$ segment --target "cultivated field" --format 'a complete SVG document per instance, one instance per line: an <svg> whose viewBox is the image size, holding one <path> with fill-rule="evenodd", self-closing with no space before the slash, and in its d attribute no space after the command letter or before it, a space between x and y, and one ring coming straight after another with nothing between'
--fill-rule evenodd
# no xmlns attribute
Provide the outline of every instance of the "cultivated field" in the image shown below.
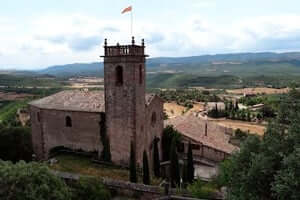
<svg viewBox="0 0 300 200"><path fill-rule="evenodd" d="M176 104L178 103L172 102L170 103L164 103L164 109L169 118L171 118L182 115L185 111L187 109L183 106Z"/></svg>
<svg viewBox="0 0 300 200"><path fill-rule="evenodd" d="M0 92L0 100L3 101L8 101L23 100L28 97L32 97L34 95L24 94L18 94L13 92L3 93L5 92Z"/></svg>
<svg viewBox="0 0 300 200"><path fill-rule="evenodd" d="M240 130L248 132L248 131L253 134L257 134L261 136L265 134L264 133L266 129L266 127L254 123L239 121L235 121L227 119L223 120L219 120L215 121L220 125L229 128L235 129L240 129Z"/></svg>
<svg viewBox="0 0 300 200"><path fill-rule="evenodd" d="M244 94L244 93L248 94L252 94L256 95L261 94L280 94L287 93L289 92L289 88L276 89L274 88L267 88L263 87L261 88L247 88L239 89L227 90L228 93L235 94Z"/></svg>
<svg viewBox="0 0 300 200"><path fill-rule="evenodd" d="M91 77L86 77L82 78L73 78L69 79L67 83L70 85L68 86L65 87L76 89L87 88L104 88L104 80L103 78Z"/></svg>

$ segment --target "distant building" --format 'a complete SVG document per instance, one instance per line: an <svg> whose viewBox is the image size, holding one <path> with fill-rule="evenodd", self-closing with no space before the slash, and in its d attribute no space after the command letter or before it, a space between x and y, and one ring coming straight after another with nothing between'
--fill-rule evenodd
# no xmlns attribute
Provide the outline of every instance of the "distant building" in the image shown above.
<svg viewBox="0 0 300 200"><path fill-rule="evenodd" d="M56 147L65 147L74 150L81 150L100 154L103 148L101 135L101 131L105 131L110 140L110 148L113 162L122 165L128 165L130 153L130 144L133 143L136 150L137 163L141 166L142 162L143 150L147 152L151 163L152 153L152 144L155 137L161 138L163 127L163 100L157 96L145 93L145 65L144 40L141 45L136 45L133 37L131 45L124 45L108 46L105 39L104 72L104 77L105 91L64 91L53 95L30 103L30 110L32 129L33 147L38 159L47 159L51 150Z"/></svg>
<svg viewBox="0 0 300 200"><path fill-rule="evenodd" d="M229 143L230 138L232 134L232 129L227 128L219 125L217 123L196 117L194 114L189 114L170 119L166 121L165 126L171 125L182 134L182 143L178 147L178 151L181 156L184 160L187 156L188 148L188 144L190 141L192 145L195 168L195 175L202 178L209 179L218 173L217 172L218 164L229 156L239 148Z"/></svg>

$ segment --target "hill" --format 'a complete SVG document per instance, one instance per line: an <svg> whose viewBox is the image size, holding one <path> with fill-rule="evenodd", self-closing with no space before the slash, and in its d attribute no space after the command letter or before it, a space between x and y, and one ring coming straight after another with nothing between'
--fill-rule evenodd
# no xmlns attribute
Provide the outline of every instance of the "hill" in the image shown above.
<svg viewBox="0 0 300 200"><path fill-rule="evenodd" d="M59 77L65 77L84 76L103 76L103 63L98 62L94 63L79 63L63 65L52 66L42 70L36 72L39 74L45 74L54 76Z"/></svg>
<svg viewBox="0 0 300 200"><path fill-rule="evenodd" d="M283 69L288 73L300 73L299 67L300 65L300 52L293 52L289 53L251 53L229 54L208 55L188 57L167 57L151 58L147 60L148 72L176 72L197 73L205 75L225 75L223 74L239 75L245 73L245 75L249 75L249 73L256 74L259 69L260 74L273 73L281 73ZM103 76L103 63L98 62L94 63L78 63L65 65L51 66L43 70L38 71L39 74L46 74L60 77L81 76Z"/></svg>

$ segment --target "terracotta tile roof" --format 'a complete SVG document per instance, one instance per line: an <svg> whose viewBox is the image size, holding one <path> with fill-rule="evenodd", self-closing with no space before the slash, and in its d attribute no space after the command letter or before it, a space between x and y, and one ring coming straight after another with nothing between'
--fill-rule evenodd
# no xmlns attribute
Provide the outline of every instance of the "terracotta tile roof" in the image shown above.
<svg viewBox="0 0 300 200"><path fill-rule="evenodd" d="M28 104L35 106L39 108L50 109L60 110L73 111L96 112L105 112L105 104L104 91L83 91L73 90L69 90L67 91L63 91L47 97L34 101L33 101Z"/></svg>
<svg viewBox="0 0 300 200"><path fill-rule="evenodd" d="M35 106L39 108L59 110L73 111L92 112L105 112L105 100L104 91L88 91L70 90L66 90L44 98L30 102L29 104ZM158 95L152 94L146 94L145 99L145 105L149 105L152 101Z"/></svg>
<svg viewBox="0 0 300 200"><path fill-rule="evenodd" d="M182 133L184 137L185 136L212 148L222 151L226 153L231 154L234 150L238 149L238 148L228 142L230 136L225 133L226 132L225 127L220 126L213 122L204 120L197 117L192 114L188 114L190 115L185 115L176 117L170 119L165 122L165 126L168 125L173 125L175 129ZM207 136L205 136L205 125L207 122Z"/></svg>

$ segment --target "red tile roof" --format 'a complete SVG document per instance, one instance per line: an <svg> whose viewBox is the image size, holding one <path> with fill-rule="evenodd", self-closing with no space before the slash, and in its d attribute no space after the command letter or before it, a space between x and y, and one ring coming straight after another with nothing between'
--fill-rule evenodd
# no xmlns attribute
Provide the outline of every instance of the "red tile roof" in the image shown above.
<svg viewBox="0 0 300 200"><path fill-rule="evenodd" d="M70 90L66 90L44 98L30 102L29 105L35 106L39 108L46 109L61 110L70 111L93 112L105 112L105 98L104 91L88 91ZM154 94L145 94L145 101L146 105L149 105L155 97L159 97Z"/></svg>
<svg viewBox="0 0 300 200"><path fill-rule="evenodd" d="M204 120L195 116L192 114L187 115L180 116L173 118L166 121L165 125L173 125L175 129L182 133L184 137L185 136L212 148L222 151L226 153L231 154L233 151L239 149L233 145L229 143L230 136L226 134L226 128L218 125L213 122ZM207 122L207 137L205 134L205 125Z"/></svg>

